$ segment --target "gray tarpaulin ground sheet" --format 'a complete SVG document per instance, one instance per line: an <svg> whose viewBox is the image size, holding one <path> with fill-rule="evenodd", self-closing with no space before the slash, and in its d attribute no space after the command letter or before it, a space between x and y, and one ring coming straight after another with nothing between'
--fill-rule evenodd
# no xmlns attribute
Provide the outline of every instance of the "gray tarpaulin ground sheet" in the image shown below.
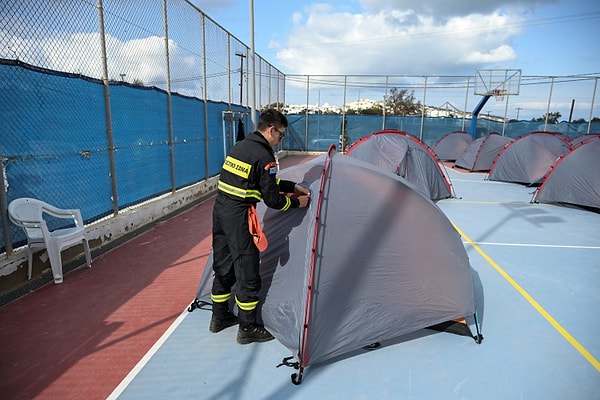
<svg viewBox="0 0 600 400"><path fill-rule="evenodd" d="M285 212L269 209L262 202L256 207L270 246L261 255L262 297L262 317L265 325L281 343L297 357L302 357L304 365L312 365L352 351L373 343L389 339L446 321L474 315L475 303L471 266L459 235L438 206L416 191L402 178L372 165L332 151L309 162L280 171L278 177L302 183L312 191L310 208L292 209ZM213 275L210 257L201 280L197 296L199 300L209 302ZM300 356L303 339L308 346Z"/></svg>

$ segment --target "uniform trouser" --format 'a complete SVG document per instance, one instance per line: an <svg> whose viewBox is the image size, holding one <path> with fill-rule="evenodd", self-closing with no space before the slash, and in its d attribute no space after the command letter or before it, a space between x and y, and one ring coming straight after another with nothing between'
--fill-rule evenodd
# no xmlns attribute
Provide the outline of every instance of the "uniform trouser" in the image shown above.
<svg viewBox="0 0 600 400"><path fill-rule="evenodd" d="M215 273L212 290L213 308L213 314L218 318L229 310L229 300L233 286L237 281L238 289L235 295L235 299L238 306L238 316L240 325L245 326L257 322L257 309L259 301L258 295L261 287L261 281L259 271L259 252L249 232L248 223L248 205L231 205L232 200L217 197L213 211L213 269Z"/></svg>

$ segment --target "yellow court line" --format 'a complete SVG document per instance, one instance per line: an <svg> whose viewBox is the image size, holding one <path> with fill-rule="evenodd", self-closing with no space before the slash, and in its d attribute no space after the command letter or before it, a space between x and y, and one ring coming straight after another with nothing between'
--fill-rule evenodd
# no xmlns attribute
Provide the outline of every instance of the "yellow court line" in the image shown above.
<svg viewBox="0 0 600 400"><path fill-rule="evenodd" d="M600 362L588 351L568 332L535 300L494 261L459 228L454 223L453 225L458 233L491 265L529 302L569 343L599 372L600 372Z"/></svg>

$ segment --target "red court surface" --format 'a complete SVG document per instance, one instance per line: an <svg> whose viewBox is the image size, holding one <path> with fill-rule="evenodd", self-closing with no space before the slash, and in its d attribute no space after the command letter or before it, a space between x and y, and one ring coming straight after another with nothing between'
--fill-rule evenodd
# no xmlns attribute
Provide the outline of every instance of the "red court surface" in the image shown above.
<svg viewBox="0 0 600 400"><path fill-rule="evenodd" d="M2 360L0 364L0 390L4 399L105 399L195 296L200 276L210 249L211 210L213 202L212 198L198 206L145 232L134 239L94 260L91 269L82 268L66 275L64 283L57 285L52 283L0 309L1 326L0 337Z"/></svg>

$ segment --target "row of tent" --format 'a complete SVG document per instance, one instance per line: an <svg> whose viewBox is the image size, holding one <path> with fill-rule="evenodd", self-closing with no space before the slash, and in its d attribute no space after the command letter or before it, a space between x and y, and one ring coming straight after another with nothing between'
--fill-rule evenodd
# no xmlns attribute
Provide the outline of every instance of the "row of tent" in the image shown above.
<svg viewBox="0 0 600 400"><path fill-rule="evenodd" d="M454 166L473 172L488 172L487 180L516 183L538 187L531 201L543 203L565 203L600 210L600 135L596 134L581 135L573 138L554 132L532 132L515 139L510 138L494 133L473 140L467 132L457 131L445 135L434 145L433 150L440 161L454 161Z"/></svg>
<svg viewBox="0 0 600 400"><path fill-rule="evenodd" d="M417 191L434 201L456 197L449 178L444 172L442 161L454 161L454 166L472 172L487 172L487 180L522 184L537 187L532 202L549 203L565 203L600 210L600 157L600 134L587 134L571 138L556 132L532 132L515 139L494 133L475 139L465 132L457 131L444 136L431 148L414 136L399 130L384 130L366 135L350 146L346 151L346 155L372 164L402 177L415 187Z"/></svg>
<svg viewBox="0 0 600 400"><path fill-rule="evenodd" d="M477 275L472 269L460 236L450 221L435 203L435 199L451 197L451 186L442 172L433 152L415 137L399 131L381 131L367 136L350 148L346 154L337 153L333 144L327 153L307 162L278 171L278 178L300 182L312 192L311 207L279 212L258 202L256 209L269 245L261 254L260 272L262 279L260 315L266 327L293 355L284 358L282 364L298 369L292 376L292 382L299 385L306 367L359 352L374 349L406 334L429 328L471 337L481 343L475 295ZM211 253L205 266L196 298L188 310L209 308L213 277ZM230 305L234 313L236 308L233 300ZM476 335L470 329L474 324Z"/></svg>

